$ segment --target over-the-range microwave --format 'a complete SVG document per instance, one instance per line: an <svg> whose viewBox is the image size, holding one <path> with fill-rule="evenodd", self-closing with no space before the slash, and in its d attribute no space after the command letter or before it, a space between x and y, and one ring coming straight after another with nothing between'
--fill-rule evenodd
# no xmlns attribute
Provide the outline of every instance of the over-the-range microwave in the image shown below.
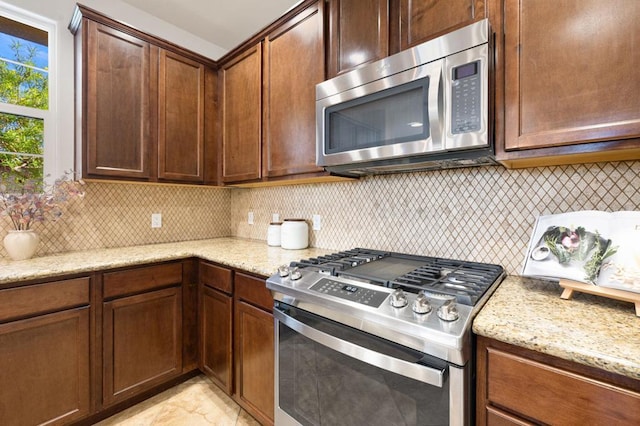
<svg viewBox="0 0 640 426"><path fill-rule="evenodd" d="M492 70L491 30L487 19L485 19L386 58L361 67L316 85L317 165L337 175L357 175L495 164L492 130L492 118L489 80Z"/></svg>

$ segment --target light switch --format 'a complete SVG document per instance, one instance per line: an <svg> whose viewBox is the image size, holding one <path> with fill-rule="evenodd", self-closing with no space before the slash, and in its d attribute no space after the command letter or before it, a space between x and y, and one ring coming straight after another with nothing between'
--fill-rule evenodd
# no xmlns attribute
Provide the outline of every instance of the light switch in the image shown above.
<svg viewBox="0 0 640 426"><path fill-rule="evenodd" d="M312 229L316 231L322 230L321 229L322 225L321 220L321 216L319 215L313 215L312 220Z"/></svg>
<svg viewBox="0 0 640 426"><path fill-rule="evenodd" d="M253 225L254 223L254 212L250 211L249 213L248 211L248 224Z"/></svg>

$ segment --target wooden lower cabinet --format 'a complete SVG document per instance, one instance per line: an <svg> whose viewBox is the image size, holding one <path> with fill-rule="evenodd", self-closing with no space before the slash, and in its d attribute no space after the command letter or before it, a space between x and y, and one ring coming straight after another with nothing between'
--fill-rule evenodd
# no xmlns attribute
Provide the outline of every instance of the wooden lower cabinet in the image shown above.
<svg viewBox="0 0 640 426"><path fill-rule="evenodd" d="M63 424L86 417L90 412L89 307L74 309L0 325L0 422L3 426L46 424L56 425Z"/></svg>
<svg viewBox="0 0 640 426"><path fill-rule="evenodd" d="M640 382L539 353L485 338L479 337L477 343L477 361L478 365L476 425L521 425L542 424L565 425L640 425Z"/></svg>
<svg viewBox="0 0 640 426"><path fill-rule="evenodd" d="M236 374L237 384L236 397L244 408L263 424L273 424L274 414L274 320L272 314L243 301L239 301L236 305L235 311L236 341Z"/></svg>
<svg viewBox="0 0 640 426"><path fill-rule="evenodd" d="M55 425L66 424L89 416L91 408L90 373L90 278L84 277L41 283L0 290L0 424L4 426L46 424Z"/></svg>
<svg viewBox="0 0 640 426"><path fill-rule="evenodd" d="M181 287L174 287L116 299L103 304L103 403L109 405L126 399L176 377L182 373L182 324Z"/></svg>
<svg viewBox="0 0 640 426"><path fill-rule="evenodd" d="M237 272L235 276L234 311L234 351L236 388L235 393L235 400L263 425L272 425L274 421L274 369L275 365L274 342L274 336L273 299L270 292L266 287L264 278L259 278Z"/></svg>
<svg viewBox="0 0 640 426"><path fill-rule="evenodd" d="M230 395L233 391L233 336L232 332L233 316L232 277L232 271L228 269L219 267L203 262L200 267L200 277L201 282L200 293L200 368L209 378Z"/></svg>
<svg viewBox="0 0 640 426"><path fill-rule="evenodd" d="M203 261L200 264L200 328L200 369L217 385L231 396L234 400L263 425L272 425L274 421L274 336L273 299L265 283L265 279L248 275Z"/></svg>

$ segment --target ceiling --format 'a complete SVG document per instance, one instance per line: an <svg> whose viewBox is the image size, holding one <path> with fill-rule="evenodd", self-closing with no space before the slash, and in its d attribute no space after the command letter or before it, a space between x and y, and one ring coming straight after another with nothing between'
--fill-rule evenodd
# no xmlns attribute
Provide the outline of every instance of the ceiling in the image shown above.
<svg viewBox="0 0 640 426"><path fill-rule="evenodd" d="M238 45L282 15L301 0L122 0L123 2L152 15L177 27L226 50L230 50Z"/></svg>

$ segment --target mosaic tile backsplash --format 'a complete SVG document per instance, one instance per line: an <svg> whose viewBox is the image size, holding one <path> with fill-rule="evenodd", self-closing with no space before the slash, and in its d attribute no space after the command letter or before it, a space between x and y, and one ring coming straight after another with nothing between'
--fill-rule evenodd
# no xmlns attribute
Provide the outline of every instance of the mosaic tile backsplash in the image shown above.
<svg viewBox="0 0 640 426"><path fill-rule="evenodd" d="M40 234L41 242L35 256L71 251L105 248L212 238L230 235L230 189L174 185L133 184L126 183L87 182L85 186L85 196L80 199L74 199L66 205L61 218L56 222L37 223L32 227ZM151 213L162 213L162 228L151 229ZM0 216L0 241L11 227L8 218ZM0 243L0 255L7 256L4 247Z"/></svg>
<svg viewBox="0 0 640 426"><path fill-rule="evenodd" d="M576 210L640 210L640 162L622 162L512 170L500 166L458 169L369 177L352 182L236 190L231 192L231 231L234 236L266 240L267 228L274 212L282 218L305 218L310 225L313 214L321 214L322 230L310 232L310 245L321 248L342 249L361 247L500 264L511 274L520 273L530 235L537 216ZM247 213L254 211L255 225L247 225Z"/></svg>
<svg viewBox="0 0 640 426"><path fill-rule="evenodd" d="M305 218L310 225L313 214L322 216L322 230L310 232L310 246L335 250L362 247L501 264L511 274L519 274L533 225L538 215L580 210L640 210L640 162L626 162L510 170L497 166L366 177L356 181L244 189L95 182L87 182L85 198L72 201L59 222L36 224L34 228L41 234L42 242L36 256L68 251L235 236L266 241L267 228L274 212L282 218ZM151 229L151 213L162 213L162 228ZM0 218L0 240L10 228L7 218ZM247 224L248 211L254 212L254 225ZM0 255L7 255L0 244Z"/></svg>

